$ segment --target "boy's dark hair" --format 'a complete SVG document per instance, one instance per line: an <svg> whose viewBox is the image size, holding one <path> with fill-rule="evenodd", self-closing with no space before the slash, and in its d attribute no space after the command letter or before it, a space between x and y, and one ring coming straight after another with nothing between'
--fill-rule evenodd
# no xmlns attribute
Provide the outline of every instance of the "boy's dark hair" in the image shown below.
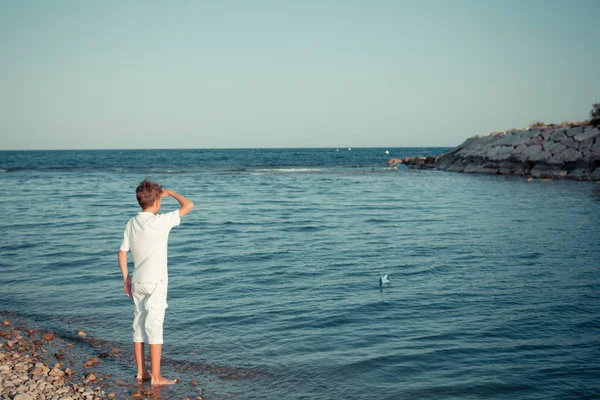
<svg viewBox="0 0 600 400"><path fill-rule="evenodd" d="M143 180L136 189L136 197L139 204L143 209L145 209L152 206L156 200L161 199L162 188L160 185L147 179Z"/></svg>

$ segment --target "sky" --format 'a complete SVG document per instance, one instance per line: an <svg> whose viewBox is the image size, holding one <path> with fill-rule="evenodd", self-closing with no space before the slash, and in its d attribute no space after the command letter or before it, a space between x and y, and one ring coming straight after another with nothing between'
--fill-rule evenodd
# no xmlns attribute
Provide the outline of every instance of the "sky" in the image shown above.
<svg viewBox="0 0 600 400"><path fill-rule="evenodd" d="M472 135L526 126L536 121L554 122L587 120L592 104L600 101L600 0L537 0L355 1L351 0L155 1L36 1L0 0L0 150L67 149L364 147L409 147L456 146Z"/></svg>

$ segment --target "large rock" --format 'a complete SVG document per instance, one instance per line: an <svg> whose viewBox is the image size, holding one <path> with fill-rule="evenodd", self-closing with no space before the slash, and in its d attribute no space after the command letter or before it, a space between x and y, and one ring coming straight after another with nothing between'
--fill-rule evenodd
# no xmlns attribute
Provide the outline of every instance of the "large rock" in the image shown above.
<svg viewBox="0 0 600 400"><path fill-rule="evenodd" d="M584 127L579 126L575 127L567 128L565 131L565 135L569 137L573 137L578 134L582 133L584 131Z"/></svg>
<svg viewBox="0 0 600 400"><path fill-rule="evenodd" d="M530 172L531 176L535 178L550 178L563 177L567 176L567 172L563 170L560 166L553 166L545 164L537 164Z"/></svg>
<svg viewBox="0 0 600 400"><path fill-rule="evenodd" d="M579 142L575 141L574 139L569 137L565 137L560 143L567 147L578 149L579 145Z"/></svg>
<svg viewBox="0 0 600 400"><path fill-rule="evenodd" d="M515 161L504 161L500 163L498 173L505 175L524 175L528 173L528 168L522 163Z"/></svg>
<svg viewBox="0 0 600 400"><path fill-rule="evenodd" d="M515 147L511 153L513 155L517 155L521 153L527 146L526 144L522 144L516 147Z"/></svg>
<svg viewBox="0 0 600 400"><path fill-rule="evenodd" d="M540 145L531 145L533 146L529 146L521 151L521 155L529 158L534 155L542 151L542 146Z"/></svg>
<svg viewBox="0 0 600 400"><path fill-rule="evenodd" d="M582 142L588 139L593 138L600 136L600 130L596 127L586 127L584 131L573 136L574 140L579 141L577 142Z"/></svg>
<svg viewBox="0 0 600 400"><path fill-rule="evenodd" d="M486 155L488 158L497 155L500 148L499 146L494 146L487 151Z"/></svg>
<svg viewBox="0 0 600 400"><path fill-rule="evenodd" d="M468 173L477 173L490 174L494 174L498 173L498 169L497 167L481 165L474 163L470 163L465 167L463 172Z"/></svg>
<svg viewBox="0 0 600 400"><path fill-rule="evenodd" d="M463 172L465 168L465 166L462 160L458 160L456 161L446 169L447 171L456 172Z"/></svg>
<svg viewBox="0 0 600 400"><path fill-rule="evenodd" d="M555 143L555 142L551 140L547 140L542 143L542 147L544 151L548 151L548 149L552 147Z"/></svg>
<svg viewBox="0 0 600 400"><path fill-rule="evenodd" d="M568 148L553 156L554 159L563 163L574 162L582 158L582 156L580 152L576 150L569 148Z"/></svg>
<svg viewBox="0 0 600 400"><path fill-rule="evenodd" d="M566 139L567 137L564 132L564 129L560 129L562 130L558 130L551 135L550 138L552 140L556 142L559 142Z"/></svg>
<svg viewBox="0 0 600 400"><path fill-rule="evenodd" d="M581 153L583 153L590 150L594 143L594 138L589 138L585 140L580 142L579 144L578 151Z"/></svg>
<svg viewBox="0 0 600 400"><path fill-rule="evenodd" d="M600 158L600 140L598 139L596 139L596 141L594 145L590 148L591 153L598 157L599 160Z"/></svg>
<svg viewBox="0 0 600 400"><path fill-rule="evenodd" d="M561 152L566 149L566 146L561 143L556 143L548 149L546 150L549 152L553 155L554 155Z"/></svg>
<svg viewBox="0 0 600 400"><path fill-rule="evenodd" d="M507 145L511 145L512 147L512 143L514 139L514 135L512 132L508 132L502 137L498 140L496 141L496 145L501 145L499 146Z"/></svg>
<svg viewBox="0 0 600 400"><path fill-rule="evenodd" d="M548 160L553 156L550 152L542 151L540 152L536 153L529 157L529 161L532 162L539 162L544 161L544 162Z"/></svg>
<svg viewBox="0 0 600 400"><path fill-rule="evenodd" d="M528 143L534 135L532 135L532 132L525 131L521 131L515 133L511 142L510 145L515 146L519 146L519 145Z"/></svg>
<svg viewBox="0 0 600 400"><path fill-rule="evenodd" d="M546 141L548 141L551 135L554 131L554 129L543 129L541 132L540 136Z"/></svg>
<svg viewBox="0 0 600 400"><path fill-rule="evenodd" d="M449 154L445 154L437 157L435 163L438 168L442 170L446 170L455 162L455 158L451 155Z"/></svg>

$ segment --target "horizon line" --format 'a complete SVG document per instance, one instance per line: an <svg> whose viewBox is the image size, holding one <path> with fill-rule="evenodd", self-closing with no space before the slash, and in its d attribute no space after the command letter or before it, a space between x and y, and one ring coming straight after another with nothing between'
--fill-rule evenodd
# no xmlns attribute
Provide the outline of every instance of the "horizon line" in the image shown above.
<svg viewBox="0 0 600 400"><path fill-rule="evenodd" d="M332 147L328 146L326 147L214 147L182 148L175 148L166 147L162 148L158 147L154 148L80 148L44 149L0 149L0 152L16 152L39 151L138 151L143 150L147 151L156 150L286 150L309 149L323 149L344 150L348 151L354 149L384 149L405 148L409 149L424 148L453 148L457 146L372 146L350 146Z"/></svg>

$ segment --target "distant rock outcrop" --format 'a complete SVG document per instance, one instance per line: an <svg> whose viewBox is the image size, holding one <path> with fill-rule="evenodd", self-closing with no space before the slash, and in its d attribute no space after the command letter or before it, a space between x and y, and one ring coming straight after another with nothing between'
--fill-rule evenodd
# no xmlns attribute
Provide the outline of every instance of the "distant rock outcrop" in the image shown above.
<svg viewBox="0 0 600 400"><path fill-rule="evenodd" d="M600 180L600 126L587 125L570 127L556 126L532 127L501 132L497 132L471 137L448 153L437 156L433 160L422 157L409 157L403 160L395 160L409 165L413 168L436 168L441 170L470 173L481 173L525 176L537 178L562 178L582 180Z"/></svg>

